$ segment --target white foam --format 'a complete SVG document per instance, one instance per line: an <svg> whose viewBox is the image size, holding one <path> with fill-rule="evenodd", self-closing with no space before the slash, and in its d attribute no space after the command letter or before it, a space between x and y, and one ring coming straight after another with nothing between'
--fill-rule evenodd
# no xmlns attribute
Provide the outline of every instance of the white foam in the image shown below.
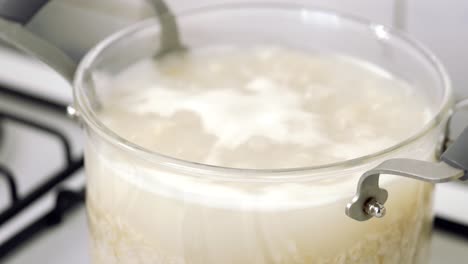
<svg viewBox="0 0 468 264"><path fill-rule="evenodd" d="M150 61L141 62L115 78L97 75L96 82L113 87L116 91L102 114L103 120L119 134L147 148L167 155L198 162L224 166L259 168L277 168L319 165L364 156L391 146L416 133L431 118L431 112L423 97L407 84L392 77L390 73L372 64L345 57L312 55L275 48L249 50L223 49L189 54L182 57L171 58L161 63ZM131 121L142 122L143 131L136 131L121 118L122 113L130 116ZM181 133L189 130L194 133Z"/></svg>
<svg viewBox="0 0 468 264"><path fill-rule="evenodd" d="M266 77L257 77L248 82L244 88L253 93L247 93L231 88L223 88L202 92L198 90L190 91L180 91L157 85L151 87L134 98L139 104L131 107L131 111L140 115L157 114L169 118L179 111L190 111L198 115L206 132L217 137L217 143L218 147L235 148L256 136L265 137L279 144L294 144L305 145L325 143L329 141L326 135L320 132L319 123L319 115L301 110L302 100L302 95L279 85ZM290 124L302 124L302 126L291 126Z"/></svg>

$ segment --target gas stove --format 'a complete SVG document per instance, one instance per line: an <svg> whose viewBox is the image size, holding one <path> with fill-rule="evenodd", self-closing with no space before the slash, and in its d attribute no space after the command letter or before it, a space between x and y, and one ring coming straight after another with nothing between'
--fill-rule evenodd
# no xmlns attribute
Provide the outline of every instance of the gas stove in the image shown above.
<svg viewBox="0 0 468 264"><path fill-rule="evenodd" d="M0 50L1 59L8 62L1 74L9 77L1 78L0 87L0 229L0 262L35 242L37 238L45 233L52 232L66 220L69 214L83 207L84 194L83 151L81 144L81 133L79 125L66 116L65 97L53 89L69 89L62 81L49 72L46 68L8 50ZM48 91L56 96L42 96L36 91ZM10 77L15 76L22 81L12 83Z"/></svg>

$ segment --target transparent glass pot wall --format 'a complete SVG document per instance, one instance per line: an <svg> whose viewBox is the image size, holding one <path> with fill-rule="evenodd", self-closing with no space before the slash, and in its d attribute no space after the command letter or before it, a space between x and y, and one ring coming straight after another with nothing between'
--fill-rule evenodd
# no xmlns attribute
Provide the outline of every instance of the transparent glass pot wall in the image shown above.
<svg viewBox="0 0 468 264"><path fill-rule="evenodd" d="M353 196L360 175L384 160L397 157L417 158L431 161L436 159L436 151L451 105L451 90L446 74L434 57L418 45L397 32L353 18L319 10L277 5L244 5L210 8L177 15L184 45L191 49L222 45L248 46L266 44L313 52L343 54L372 62L405 80L428 96L434 114L430 123L416 135L391 148L375 154L344 162L317 167L276 170L253 170L216 167L179 160L148 151L118 136L103 125L99 119L100 105L108 100L112 88L95 81L95 74L117 75L134 63L157 54L160 37L160 28L157 21L148 21L113 35L90 52L79 67L75 84L76 109L80 112L86 132L86 171L88 179L87 204L92 245L91 250L93 263L194 263L198 264L263 263L425 263L430 239L432 185L408 179L386 176L382 186L391 193L386 206L388 212L385 218L360 223L345 216L344 208ZM136 120L132 125L137 129L142 127Z"/></svg>

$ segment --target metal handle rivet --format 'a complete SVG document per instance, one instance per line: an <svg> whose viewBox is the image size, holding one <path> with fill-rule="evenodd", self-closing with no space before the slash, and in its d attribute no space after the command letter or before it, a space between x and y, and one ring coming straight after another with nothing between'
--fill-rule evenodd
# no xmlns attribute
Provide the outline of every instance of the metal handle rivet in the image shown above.
<svg viewBox="0 0 468 264"><path fill-rule="evenodd" d="M66 111L67 111L67 115L73 119L79 121L80 117L80 115L78 111L72 106L67 106Z"/></svg>
<svg viewBox="0 0 468 264"><path fill-rule="evenodd" d="M364 209L365 213L369 215L377 218L381 218L385 216L386 212L386 210L385 206L374 199L370 199L365 205Z"/></svg>

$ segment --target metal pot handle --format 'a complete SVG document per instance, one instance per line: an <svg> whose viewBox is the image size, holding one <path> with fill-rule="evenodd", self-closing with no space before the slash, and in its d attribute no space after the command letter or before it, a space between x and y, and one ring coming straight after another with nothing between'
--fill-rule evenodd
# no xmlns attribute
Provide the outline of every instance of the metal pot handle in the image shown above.
<svg viewBox="0 0 468 264"><path fill-rule="evenodd" d="M61 50L33 34L24 28L19 24L5 20L0 18L0 40L38 59L57 72L66 80L71 84L73 79L75 70L77 65L74 61Z"/></svg>
<svg viewBox="0 0 468 264"><path fill-rule="evenodd" d="M7 0L5 1L0 1L0 40L38 59L54 70L70 83L72 83L77 65L69 56L60 49L34 34L23 27L39 10L49 2L49 0ZM177 24L174 16L164 0L147 0L148 2L155 11L161 25L161 40L159 52L156 56L161 56L171 51L176 50L185 49L181 43Z"/></svg>
<svg viewBox="0 0 468 264"><path fill-rule="evenodd" d="M358 221L365 221L375 217L380 218L384 216L386 212L384 205L388 197L388 191L379 187L379 178L381 174L387 174L406 177L432 183L441 183L456 180L468 180L468 128L465 128L461 135L443 152L438 163L409 159L392 159L385 161L376 167L364 173L359 180L356 194L353 198L351 202L347 204L345 212L349 217ZM468 98L459 102L455 108L455 111L468 106ZM446 143L445 139L442 144Z"/></svg>

